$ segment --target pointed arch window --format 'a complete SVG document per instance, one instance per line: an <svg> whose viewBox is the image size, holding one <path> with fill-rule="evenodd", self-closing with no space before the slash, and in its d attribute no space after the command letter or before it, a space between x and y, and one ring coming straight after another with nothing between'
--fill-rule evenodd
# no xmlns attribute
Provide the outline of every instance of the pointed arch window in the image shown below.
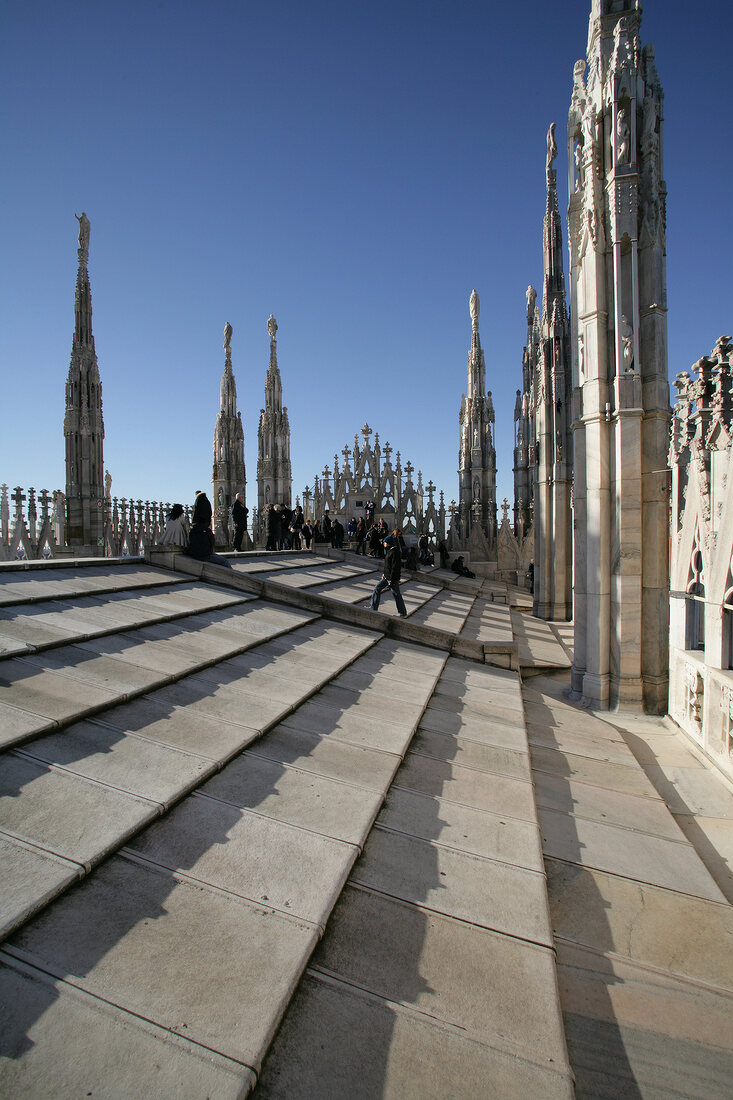
<svg viewBox="0 0 733 1100"><path fill-rule="evenodd" d="M729 565L725 591L723 597L722 629L723 651L723 667L733 670L733 551L732 551Z"/></svg>
<svg viewBox="0 0 733 1100"><path fill-rule="evenodd" d="M700 540L699 527L696 531L690 561L686 591L686 630L685 649L704 651L705 645L704 635L705 627L705 584L703 555Z"/></svg>

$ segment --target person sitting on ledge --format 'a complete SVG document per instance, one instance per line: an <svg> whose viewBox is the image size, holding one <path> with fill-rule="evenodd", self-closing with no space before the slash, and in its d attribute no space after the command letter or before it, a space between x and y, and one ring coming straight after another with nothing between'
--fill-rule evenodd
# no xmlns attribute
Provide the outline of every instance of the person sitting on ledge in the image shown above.
<svg viewBox="0 0 733 1100"><path fill-rule="evenodd" d="M454 560L450 567L457 575L471 578L475 577L475 573L470 570L465 566L463 556L459 555Z"/></svg>
<svg viewBox="0 0 733 1100"><path fill-rule="evenodd" d="M176 503L172 507L168 515L165 528L158 542L158 546L170 546L187 547L189 538L189 527L184 512L183 507L180 503Z"/></svg>
<svg viewBox="0 0 733 1100"><path fill-rule="evenodd" d="M208 562L232 569L231 561L213 552L215 544L213 532L211 527L212 519L212 507L205 493L197 491L194 507L193 520L189 536L187 554L197 560Z"/></svg>

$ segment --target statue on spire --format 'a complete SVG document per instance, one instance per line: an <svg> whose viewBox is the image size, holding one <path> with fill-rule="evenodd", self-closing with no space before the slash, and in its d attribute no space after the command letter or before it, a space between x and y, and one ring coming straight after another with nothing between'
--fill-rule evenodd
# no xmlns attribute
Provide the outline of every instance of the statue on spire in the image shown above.
<svg viewBox="0 0 733 1100"><path fill-rule="evenodd" d="M275 340L278 326L273 314L270 314L267 323L267 330L270 336L271 340Z"/></svg>
<svg viewBox="0 0 733 1100"><path fill-rule="evenodd" d="M88 264L90 229L90 223L85 211L80 215L74 215L79 222L79 234L78 238L79 246L78 254L80 264Z"/></svg>
<svg viewBox="0 0 733 1100"><path fill-rule="evenodd" d="M223 348L229 350L230 348L230 344L233 331L231 324L227 322L224 329L224 339Z"/></svg>
<svg viewBox="0 0 733 1100"><path fill-rule="evenodd" d="M555 137L555 124L553 121L548 129L547 138L547 148L546 171L549 179L553 164L558 155L557 145Z"/></svg>
<svg viewBox="0 0 733 1100"><path fill-rule="evenodd" d="M480 306L480 301L476 290L473 288L470 298L470 314L472 321L473 329L477 331L478 325L478 321Z"/></svg>

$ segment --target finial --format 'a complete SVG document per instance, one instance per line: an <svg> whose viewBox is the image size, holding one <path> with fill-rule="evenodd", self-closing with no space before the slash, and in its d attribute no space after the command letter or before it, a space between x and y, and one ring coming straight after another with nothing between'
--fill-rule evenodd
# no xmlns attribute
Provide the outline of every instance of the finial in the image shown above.
<svg viewBox="0 0 733 1100"><path fill-rule="evenodd" d="M480 300L477 291L473 288L470 298L470 313L472 321L473 330L477 332L478 326L478 321L480 306Z"/></svg>
<svg viewBox="0 0 733 1100"><path fill-rule="evenodd" d="M224 340L223 347L229 351L231 338L233 333L233 329L230 323L227 322L224 329Z"/></svg>
<svg viewBox="0 0 733 1100"><path fill-rule="evenodd" d="M267 330L270 336L271 340L276 340L276 334L278 330L278 326L273 314L270 315L267 322Z"/></svg>

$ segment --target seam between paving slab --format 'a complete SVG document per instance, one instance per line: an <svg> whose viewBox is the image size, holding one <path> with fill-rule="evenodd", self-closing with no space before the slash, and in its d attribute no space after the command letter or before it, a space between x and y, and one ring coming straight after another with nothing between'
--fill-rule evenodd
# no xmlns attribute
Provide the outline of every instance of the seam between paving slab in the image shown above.
<svg viewBox="0 0 733 1100"><path fill-rule="evenodd" d="M60 982L85 998L110 1007L120 1014L142 1022L152 1028L161 1039L181 1040L185 1044L209 1053L219 1059L256 1072L252 1065L230 1054L224 1054L215 1048L172 1029L168 1028L144 1015L90 990L73 980L73 975L62 974L50 969L31 953L18 950L8 944L0 948L0 962L31 977L37 974L52 980L53 984Z"/></svg>
<svg viewBox="0 0 733 1100"><path fill-rule="evenodd" d="M194 615L227 609L249 602L251 594L246 594L239 599L222 606L193 609L146 618L143 622L99 628L90 632L77 632L67 637L40 643L23 642L25 648L20 651L0 651L0 661L43 653L48 650L57 649L67 645L73 645L115 635L127 635L137 630L152 626L164 625ZM27 601L19 601L19 603L8 605L0 610L18 606L24 606ZM57 599L61 600L71 598L58 596ZM0 617L0 629L3 623ZM113 590L116 594L118 589Z"/></svg>
<svg viewBox="0 0 733 1100"><path fill-rule="evenodd" d="M140 796L86 776L82 776L68 768L60 767L57 770L75 775L87 782L109 789L121 790L121 793L131 796L158 808L151 817L135 826L132 830L126 832L96 858L91 861L70 860L38 844L11 833L6 834L12 839L50 855L54 855L82 869L83 874L77 877L70 883L61 884L57 890L51 890L46 896L43 908L66 892L73 885L87 877L93 869L120 852L128 842L134 839L158 819L164 818L174 807L193 794L214 775L220 772L235 758L267 734L323 688L319 683L310 692L288 708L287 712L281 714L261 728L254 729L241 723L229 722L257 735L254 741L234 750L223 758L213 761L212 767L203 774L196 777L196 783L186 790L180 791L170 801L163 803ZM8 925L3 934L4 939L15 933L34 916L38 915L40 908L36 907L25 914L17 921ZM382 638L378 635L372 639L368 639L370 644L364 649L356 653L350 662L333 675L333 679L346 670L363 655L371 651ZM283 633L288 633L306 624L300 624L262 640L264 646L276 637L281 637ZM105 712L130 700L116 700L114 704L102 706ZM45 729L42 734L34 733L25 738L26 741L46 735L49 731ZM81 719L77 716L58 728L65 728L74 724ZM151 695L155 689L149 688L137 695ZM178 680L194 673L190 671L182 677L175 677ZM223 663L228 657L211 663ZM30 758L32 763L38 763L38 758ZM29 755L23 752L23 759L28 759ZM43 766L51 768L44 762ZM5 746L6 751L11 746ZM128 858L133 854L129 853Z"/></svg>
<svg viewBox="0 0 733 1100"><path fill-rule="evenodd" d="M553 938L563 946L570 948L574 951L586 952L598 958L614 960L626 966L667 978L672 977L676 981L701 990L713 990L722 996L730 999L733 1005L733 992L729 986L721 986L712 981L699 979L671 967L663 968L647 961L638 959L609 949L600 949L586 943L571 939L560 934L553 933ZM723 903L701 899L712 905L719 905Z"/></svg>
<svg viewBox="0 0 733 1100"><path fill-rule="evenodd" d="M319 938L323 935L330 913L337 901L360 854L360 847L356 843L329 837L330 841L346 850L351 852L351 859L346 866L340 884L332 885L332 892L336 899L323 920L311 920L288 908L265 903L261 900L225 887L216 885L187 871L172 867L140 854L123 846L113 853L138 864L170 875L178 881L191 884L198 888L211 889L223 896L238 899L242 902L294 920L316 930ZM282 827L313 835L324 835L289 823L277 821ZM300 979L299 974L293 981L293 990ZM243 815L251 811L242 811ZM265 815L255 815L261 818Z"/></svg>
<svg viewBox="0 0 733 1100"><path fill-rule="evenodd" d="M722 900L687 891L677 889L673 887L638 878L629 873L622 873L590 863L567 859L559 855L543 850L543 860L549 859L565 865L599 873L620 880L655 888L683 898L691 898L707 904L715 904L725 907L729 905L721 891L720 895ZM686 842L688 848L696 855L701 867L707 869L692 845ZM718 889L714 879L710 875L710 881ZM638 835L650 835L642 833Z"/></svg>
<svg viewBox="0 0 733 1100"><path fill-rule="evenodd" d="M568 1062L565 1069L553 1061L536 1061L519 1052L516 1048L483 1041L467 1033L467 1029L460 1025L452 1023L439 1016L426 1012L403 1001L395 1001L316 964L307 967L303 974L332 987L350 989L367 1000L390 1008L396 1013L400 1013L413 1019L425 1021L478 1047L493 1050L507 1057L523 1063L541 1068L563 1080L574 1078Z"/></svg>
<svg viewBox="0 0 733 1100"><path fill-rule="evenodd" d="M3 705L11 707L23 714L45 719L51 724L47 727L19 735L2 746L3 751L27 742L52 731L66 728L76 722L109 710L118 705L125 704L152 693L235 657L243 655L260 645L275 640L317 620L319 616L313 615L311 620L282 628L264 638L251 634L248 644L237 647L228 653L214 658L201 660L197 665L177 673L161 673L160 681L138 688L134 688L96 704L90 704L66 719L54 719L49 716L3 701ZM86 680L55 669L47 669L33 665L40 672L46 671L61 676L72 682L84 683L103 691L110 689L94 680ZM131 662L119 662L123 667ZM17 656L15 660L24 660ZM111 656L109 660L117 659Z"/></svg>

